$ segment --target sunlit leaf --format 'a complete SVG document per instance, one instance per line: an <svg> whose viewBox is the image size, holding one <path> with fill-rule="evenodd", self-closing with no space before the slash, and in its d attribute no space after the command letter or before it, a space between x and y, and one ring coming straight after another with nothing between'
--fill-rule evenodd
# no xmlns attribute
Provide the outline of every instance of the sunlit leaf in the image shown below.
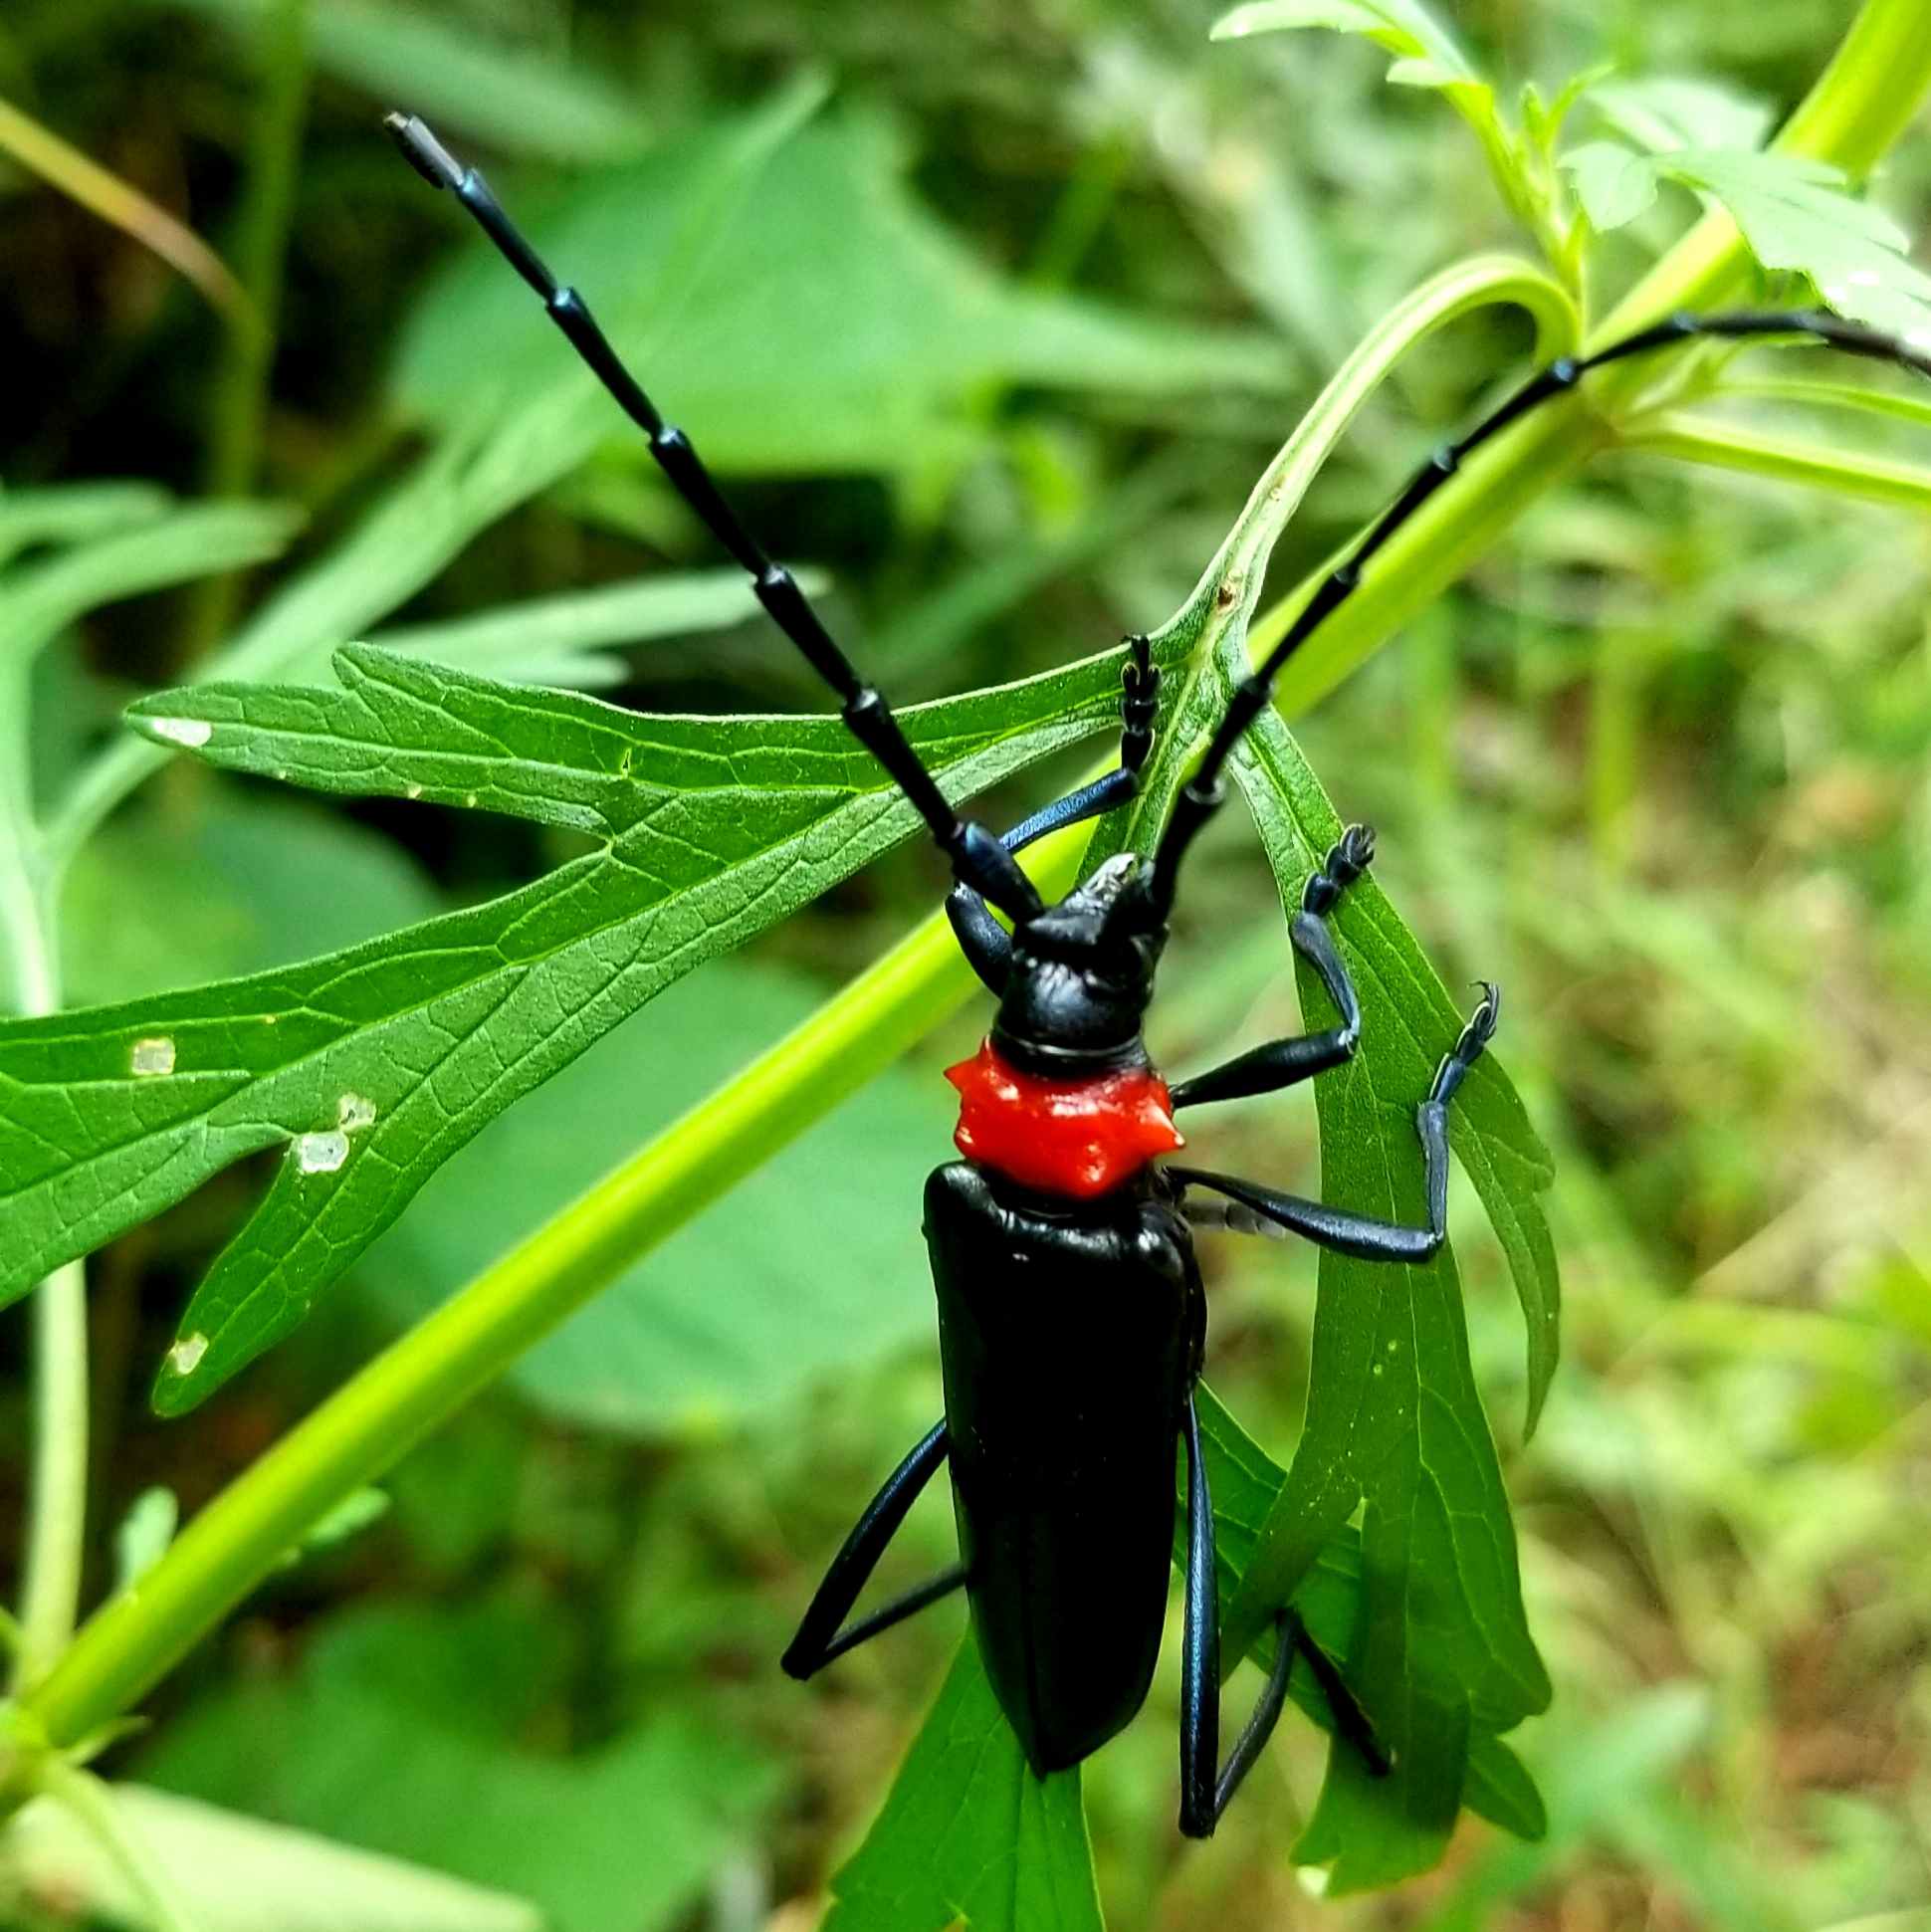
<svg viewBox="0 0 1931 1932"><path fill-rule="evenodd" d="M213 764L325 789L498 811L590 834L597 848L517 893L306 966L126 1004L0 1026L0 1281L8 1295L155 1213L246 1153L279 1146L284 1156L265 1202L200 1285L162 1375L156 1400L169 1413L191 1404L292 1327L442 1162L484 1124L682 974L784 917L911 831L917 817L833 714L780 718L644 718L583 697L498 685L366 646L339 654L342 689L207 685L146 699L130 716L158 744L189 747ZM912 710L908 734L955 792L970 792L1118 721L1119 650L1034 680Z"/></svg>
<svg viewBox="0 0 1931 1932"><path fill-rule="evenodd" d="M1842 172L1819 160L1789 154L1721 148L1684 148L1642 153L1608 142L1592 142L1562 157L1594 226L1605 231L1623 225L1649 206L1660 180L1676 181L1728 210L1757 260L1766 268L1808 276L1827 306L1846 317L1892 333L1931 341L1931 278L1907 260L1909 237L1884 213L1844 191Z"/></svg>
<svg viewBox="0 0 1931 1932"><path fill-rule="evenodd" d="M146 1786L114 1785L113 1801L192 1914L196 1932L541 1932L541 1913L530 1902L427 1869ZM9 1825L3 1848L10 1879L60 1918L158 1932L116 1858L56 1801L44 1798L28 1806Z"/></svg>
<svg viewBox="0 0 1931 1932"><path fill-rule="evenodd" d="M1603 82L1589 90L1589 104L1624 136L1652 152L1725 149L1750 151L1760 148L1775 119L1775 107L1762 98L1716 80L1701 77L1653 76Z"/></svg>

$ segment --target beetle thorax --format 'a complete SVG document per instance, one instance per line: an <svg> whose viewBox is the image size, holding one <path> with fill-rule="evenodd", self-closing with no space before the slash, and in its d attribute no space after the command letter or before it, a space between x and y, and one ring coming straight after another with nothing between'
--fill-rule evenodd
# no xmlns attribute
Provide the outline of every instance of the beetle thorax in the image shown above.
<svg viewBox="0 0 1931 1932"><path fill-rule="evenodd" d="M1151 1064L1141 1032L1166 932L1139 890L1137 860L1125 853L1109 861L1063 901L1015 929L1007 983L992 1031L976 1058L948 1070L963 1099L957 1144L974 1162L1042 1193L1088 1199L1125 1185L1156 1157L1180 1147L1167 1087Z"/></svg>

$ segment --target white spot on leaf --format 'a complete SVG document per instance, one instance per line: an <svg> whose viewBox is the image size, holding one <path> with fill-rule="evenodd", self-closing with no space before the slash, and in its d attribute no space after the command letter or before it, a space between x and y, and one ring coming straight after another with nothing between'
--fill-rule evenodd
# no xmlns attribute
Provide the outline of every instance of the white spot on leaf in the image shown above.
<svg viewBox="0 0 1931 1932"><path fill-rule="evenodd" d="M1860 269L1850 273L1846 279L1852 287L1869 288L1876 288L1881 286L1882 279L1879 273L1872 269Z"/></svg>
<svg viewBox="0 0 1931 1932"><path fill-rule="evenodd" d="M347 1157L349 1145L345 1134L337 1130L300 1135L294 1142L294 1157L299 1171L306 1174L334 1172L340 1169Z"/></svg>
<svg viewBox="0 0 1931 1932"><path fill-rule="evenodd" d="M411 799L417 799L422 796L423 788L421 784L416 782L411 782L406 787L406 795Z"/></svg>
<svg viewBox="0 0 1931 1932"><path fill-rule="evenodd" d="M187 748L197 748L207 744L212 736L212 725L203 720L170 718L152 718L147 721L149 731L156 737Z"/></svg>
<svg viewBox="0 0 1931 1932"><path fill-rule="evenodd" d="M166 1362L170 1373L180 1376L190 1375L206 1354L210 1339L203 1333L197 1332L180 1340L168 1351Z"/></svg>
<svg viewBox="0 0 1931 1932"><path fill-rule="evenodd" d="M466 795L465 803L469 807L475 807L478 802L478 796L475 792L471 792Z"/></svg>
<svg viewBox="0 0 1931 1932"><path fill-rule="evenodd" d="M375 1103L359 1094L343 1093L338 1104L338 1126L345 1133L351 1133L368 1127L374 1122L377 1112Z"/></svg>
<svg viewBox="0 0 1931 1932"><path fill-rule="evenodd" d="M168 1075L175 1069L176 1051L174 1040L165 1036L140 1038L133 1042L129 1054L129 1070L134 1077L151 1077Z"/></svg>

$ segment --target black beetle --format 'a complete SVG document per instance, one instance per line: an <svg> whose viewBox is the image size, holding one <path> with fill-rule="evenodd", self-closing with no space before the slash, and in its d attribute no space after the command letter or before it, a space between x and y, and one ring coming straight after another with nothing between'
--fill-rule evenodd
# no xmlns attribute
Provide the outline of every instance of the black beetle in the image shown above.
<svg viewBox="0 0 1931 1932"><path fill-rule="evenodd" d="M1295 1658L1304 1658L1326 1696L1336 1728L1379 1774L1390 1769L1360 1703L1289 1605L1277 1610L1275 1665L1255 1711L1217 1774L1219 1664L1213 1521L1195 1404L1206 1321L1186 1195L1204 1189L1227 1202L1213 1217L1240 1228L1270 1224L1357 1256L1399 1263L1427 1260L1445 1239L1448 1104L1497 1023L1493 986L1443 1062L1416 1114L1427 1181L1427 1224L1392 1224L1157 1158L1178 1145L1174 1109L1281 1090L1349 1059L1360 1037L1360 1005L1325 917L1372 859L1372 834L1351 826L1307 884L1289 935L1342 1016L1333 1028L1270 1042L1169 1091L1141 1038L1182 857L1222 798L1220 772L1287 658L1358 585L1363 566L1475 450L1542 403L1571 394L1590 369L1695 338L1805 337L1931 375L1931 359L1903 341L1815 310L1674 316L1594 353L1555 360L1462 438L1439 449L1318 588L1264 662L1240 683L1145 865L1127 853L1106 862L1055 906L1043 903L1013 854L1049 831L1096 817L1135 796L1158 715L1158 678L1145 637L1128 640L1120 765L1000 836L955 815L876 689L862 682L785 570L743 529L682 431L665 423L571 288L559 286L475 171L456 162L420 119L391 114L386 123L408 160L436 187L453 190L632 420L671 482L752 579L761 604L841 699L843 720L915 805L951 862L956 882L947 907L966 957L1000 1004L980 1057L950 1072L964 1097L958 1141L967 1160L941 1168L927 1183L925 1224L938 1299L947 1413L889 1478L841 1549L781 1661L798 1678L963 1585L987 1676L1037 1776L1081 1761L1129 1722L1143 1703L1159 1653L1173 1544L1177 1448L1183 1443L1187 1468L1180 1828L1206 1836L1280 1716ZM914 1498L949 1459L961 1545L960 1563L848 1627L840 1627Z"/></svg>

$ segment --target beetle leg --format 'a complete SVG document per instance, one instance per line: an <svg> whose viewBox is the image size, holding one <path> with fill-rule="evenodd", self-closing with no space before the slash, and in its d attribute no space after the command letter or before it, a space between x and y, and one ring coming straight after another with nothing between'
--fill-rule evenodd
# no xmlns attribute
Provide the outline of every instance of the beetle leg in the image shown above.
<svg viewBox="0 0 1931 1932"><path fill-rule="evenodd" d="M1369 826L1352 825L1330 851L1321 869L1309 877L1300 909L1289 920L1292 947L1313 966L1341 1018L1334 1027L1268 1042L1220 1066L1171 1088L1175 1109L1282 1090L1352 1058L1358 1044L1362 1021L1358 996L1325 920L1343 892L1365 873L1373 857L1374 835Z"/></svg>
<svg viewBox="0 0 1931 1932"><path fill-rule="evenodd" d="M1336 1731L1360 1751L1376 1776L1385 1776L1390 1767L1367 1717L1331 1658L1315 1643L1296 1610L1284 1606L1276 1617L1276 1651L1268 1681L1217 1775L1220 1687L1215 1533L1195 1400L1189 1393L1185 1420L1188 1522L1181 1678L1180 1830L1191 1837L1207 1837L1280 1721L1296 1655L1304 1656L1326 1696Z"/></svg>
<svg viewBox="0 0 1931 1932"><path fill-rule="evenodd" d="M1424 1155L1428 1212L1426 1225L1418 1226L1383 1220L1289 1194L1234 1177L1171 1166L1164 1171L1183 1187L1198 1186L1220 1193L1259 1216L1319 1244L1363 1259L1415 1263L1430 1260L1445 1240L1448 1164L1446 1129L1448 1104L1494 1033L1500 996L1494 985L1484 985L1484 999L1439 1068L1427 1099L1417 1109L1416 1124Z"/></svg>
<svg viewBox="0 0 1931 1932"><path fill-rule="evenodd" d="M1193 1837L1210 1836L1217 1819L1216 1768L1218 1754L1219 1650L1215 1531L1195 1399L1190 1389L1186 1398L1184 1425L1187 1473L1187 1556L1184 1576L1180 1737L1180 1830Z"/></svg>
<svg viewBox="0 0 1931 1932"><path fill-rule="evenodd" d="M924 1437L881 1487L834 1559L780 1663L786 1674L803 1681L839 1655L960 1587L966 1579L964 1565L953 1566L846 1628L839 1628L911 1506L946 1459L949 1451L947 1424L943 1419Z"/></svg>

